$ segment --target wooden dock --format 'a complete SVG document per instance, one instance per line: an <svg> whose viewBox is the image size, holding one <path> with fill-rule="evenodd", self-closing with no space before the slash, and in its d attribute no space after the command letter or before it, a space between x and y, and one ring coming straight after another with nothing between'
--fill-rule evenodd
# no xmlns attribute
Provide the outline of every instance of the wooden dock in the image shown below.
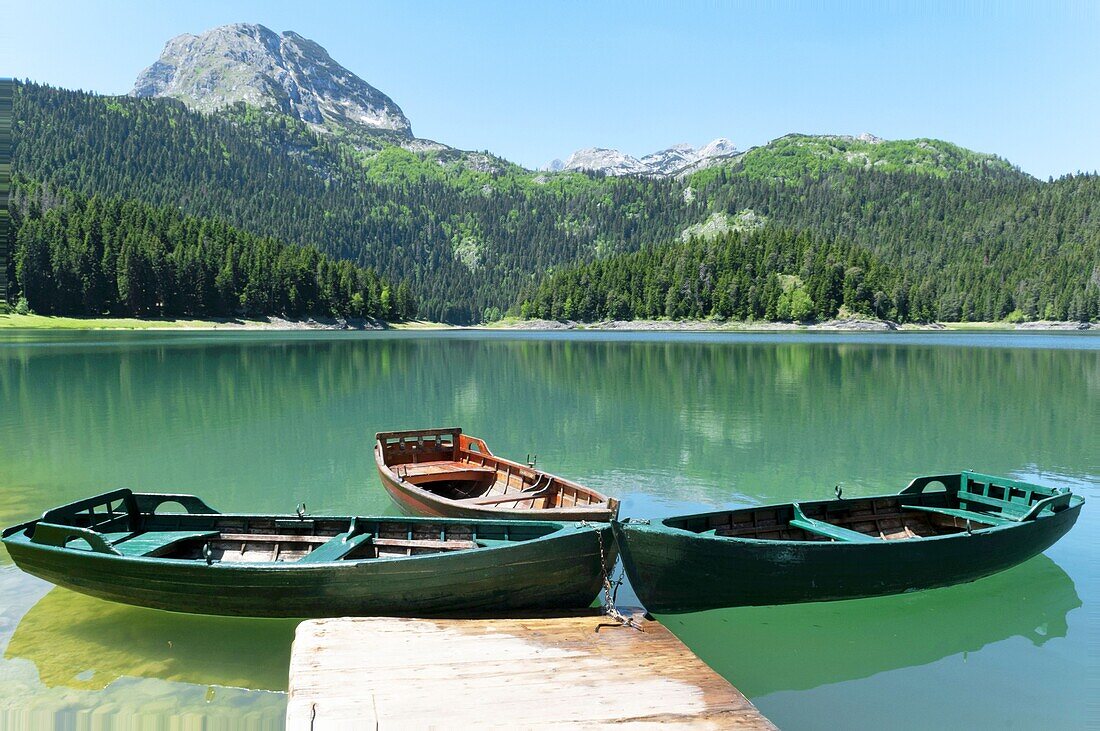
<svg viewBox="0 0 1100 731"><path fill-rule="evenodd" d="M606 617L588 615L559 618L501 619L448 619L348 618L305 621L298 627L291 658L287 728L292 731L356 728L546 728L614 726L618 729L652 728L658 725L699 729L776 729L746 697L707 666L659 622L638 618L644 631L606 624Z"/></svg>

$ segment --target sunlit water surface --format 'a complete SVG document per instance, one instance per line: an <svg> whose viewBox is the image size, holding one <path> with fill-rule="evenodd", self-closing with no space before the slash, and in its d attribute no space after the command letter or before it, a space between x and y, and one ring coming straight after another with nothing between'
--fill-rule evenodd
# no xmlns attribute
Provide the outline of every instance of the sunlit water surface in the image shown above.
<svg viewBox="0 0 1100 731"><path fill-rule="evenodd" d="M783 728L1080 728L1096 717L1100 591L1100 336L1071 334L718 335L591 333L293 334L161 333L5 333L0 341L0 525L38 516L44 508L115 487L197 493L222 511L289 512L301 501L313 512L373 514L394 512L375 475L371 446L375 430L459 425L508 457L537 454L539 466L620 496L623 516L653 517L714 507L829 496L838 481L849 496L896 491L914 475L969 468L1074 488L1090 500L1076 528L1048 553L1000 575L968 585L888 598L784 607L735 609L659 618ZM0 549L0 726L80 728L120 722L144 728L281 728L294 622L186 616L111 604L55 588L19 572ZM626 586L619 603L636 602Z"/></svg>

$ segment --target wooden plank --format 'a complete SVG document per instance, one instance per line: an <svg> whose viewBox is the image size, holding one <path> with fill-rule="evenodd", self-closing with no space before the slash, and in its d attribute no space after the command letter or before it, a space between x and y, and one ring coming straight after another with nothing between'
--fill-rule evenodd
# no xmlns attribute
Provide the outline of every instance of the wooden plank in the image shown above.
<svg viewBox="0 0 1100 731"><path fill-rule="evenodd" d="M266 543L289 542L324 544L331 540L335 536L322 536L286 534L221 533L217 540L230 541L240 541L256 543Z"/></svg>
<svg viewBox="0 0 1100 731"><path fill-rule="evenodd" d="M468 540L442 540L376 538L372 541L374 546L383 547L417 548L446 550L464 550L478 548L478 543Z"/></svg>
<svg viewBox="0 0 1100 731"><path fill-rule="evenodd" d="M659 725L698 729L776 729L740 692L709 668L658 622L638 618L645 631L604 625L606 617L586 616L476 620L462 619L341 618L304 621L298 628L291 655L287 728L292 731L350 728L548 728L612 726L618 729L655 728Z"/></svg>
<svg viewBox="0 0 1100 731"><path fill-rule="evenodd" d="M510 502L524 502L549 496L547 489L534 492L530 492L514 491L502 494L498 494L487 497L468 498L458 501L465 504L480 505L491 505Z"/></svg>
<svg viewBox="0 0 1100 731"><path fill-rule="evenodd" d="M409 463L396 465L394 469L400 478L433 475L482 475L487 476L495 474L495 469L474 465L468 462L444 461L431 461L433 462Z"/></svg>

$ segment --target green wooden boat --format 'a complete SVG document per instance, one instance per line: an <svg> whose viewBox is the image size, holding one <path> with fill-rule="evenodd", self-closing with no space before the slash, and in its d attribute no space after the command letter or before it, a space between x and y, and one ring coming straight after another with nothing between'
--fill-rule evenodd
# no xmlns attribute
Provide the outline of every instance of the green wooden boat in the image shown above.
<svg viewBox="0 0 1100 731"><path fill-rule="evenodd" d="M464 519L221 514L193 495L139 494L123 488L46 511L40 519L5 529L1 540L20 569L58 585L107 600L179 612L266 617L304 617L362 615L417 616L487 614L506 611L584 608L590 606L604 583L601 543L609 549L605 561L615 561L610 526L538 521L468 520ZM181 512L162 512L175 503Z"/></svg>
<svg viewBox="0 0 1100 731"><path fill-rule="evenodd" d="M1068 531L1077 519L1085 499L1070 492L972 472L918 477L897 495L842 499L820 501L788 503L673 517L657 522L630 520L613 523L628 577L641 602L651 613L684 612L726 607L838 600L901 593L967 582L1007 569L1044 551Z"/></svg>

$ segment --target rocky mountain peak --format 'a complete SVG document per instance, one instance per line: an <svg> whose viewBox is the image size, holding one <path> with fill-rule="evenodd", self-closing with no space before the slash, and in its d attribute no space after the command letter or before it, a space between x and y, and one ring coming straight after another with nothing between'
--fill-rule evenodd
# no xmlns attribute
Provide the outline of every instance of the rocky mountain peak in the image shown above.
<svg viewBox="0 0 1100 731"><path fill-rule="evenodd" d="M701 159L717 157L736 154L738 151L734 144L728 139L724 137L718 137L697 151L697 157Z"/></svg>
<svg viewBox="0 0 1100 731"><path fill-rule="evenodd" d="M594 147L577 150L564 163L562 170L583 170L597 172L602 172L609 175L621 175L644 174L648 173L648 166L635 158L618 150Z"/></svg>
<svg viewBox="0 0 1100 731"><path fill-rule="evenodd" d="M411 125L398 105L383 93L335 61L321 45L292 31L278 34L261 25L240 23L217 27L198 35L184 34L169 40L158 60L139 75L130 94L139 97L173 97L199 111L211 112L240 101L262 108L273 108L315 126L389 131L407 138L412 136Z"/></svg>
<svg viewBox="0 0 1100 731"><path fill-rule="evenodd" d="M556 160L549 166L549 170L584 170L604 173L608 175L644 175L656 177L668 177L690 169L702 169L722 158L737 154L737 148L727 138L718 138L699 148L683 142L646 155L639 159L615 149L595 148L586 148L576 151L562 164Z"/></svg>

